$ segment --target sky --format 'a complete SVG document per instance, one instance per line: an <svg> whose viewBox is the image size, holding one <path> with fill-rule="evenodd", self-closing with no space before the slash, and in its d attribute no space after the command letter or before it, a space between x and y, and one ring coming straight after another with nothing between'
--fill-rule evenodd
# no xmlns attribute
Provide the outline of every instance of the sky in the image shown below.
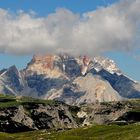
<svg viewBox="0 0 140 140"><path fill-rule="evenodd" d="M38 52L41 53L43 52L54 53L66 52L77 55L81 54L84 55L85 53L90 56L103 55L110 58L114 60L122 71L127 75L135 80L140 81L140 44L139 39L140 32L139 27L140 19L139 21L140 13L139 9L140 7L140 0L35 0L1 0L0 3L0 60L0 69L9 67L14 64L20 69L24 68L31 58L33 54Z"/></svg>

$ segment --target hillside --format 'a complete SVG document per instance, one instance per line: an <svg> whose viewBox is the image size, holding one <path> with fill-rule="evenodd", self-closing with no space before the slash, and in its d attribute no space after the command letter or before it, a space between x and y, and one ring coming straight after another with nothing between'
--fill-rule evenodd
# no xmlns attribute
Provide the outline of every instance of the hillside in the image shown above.
<svg viewBox="0 0 140 140"><path fill-rule="evenodd" d="M126 140L124 139L131 140L137 139L140 137L139 133L140 127L139 122L140 124L140 100L133 100L117 102L105 102L90 104L83 104L79 106L71 106L57 101L45 100L41 100L27 97L17 96L18 97L13 96L9 96L1 95L0 98L0 138L3 140L20 140L24 139L29 140L33 139L36 140L54 139L69 140L76 140L78 139L82 140L97 139L107 139L107 140L111 139L115 140L119 139L122 140ZM127 134L130 137L126 137Z"/></svg>
<svg viewBox="0 0 140 140"><path fill-rule="evenodd" d="M1 140L101 140L99 139L108 140L139 140L140 138L140 132L139 134L140 129L140 125L135 125L131 124L131 125L120 126L116 125L97 125L90 127L77 128L77 129L59 132L57 132L57 133L53 131L49 132L43 131L36 131L20 133L12 134L4 133L0 133L0 136Z"/></svg>

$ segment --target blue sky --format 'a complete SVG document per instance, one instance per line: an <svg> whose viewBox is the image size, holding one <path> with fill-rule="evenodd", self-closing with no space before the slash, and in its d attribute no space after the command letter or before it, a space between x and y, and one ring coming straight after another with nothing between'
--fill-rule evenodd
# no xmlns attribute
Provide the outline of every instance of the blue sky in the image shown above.
<svg viewBox="0 0 140 140"><path fill-rule="evenodd" d="M32 10L38 13L39 15L44 16L45 16L50 13L55 11L56 8L67 8L75 12L82 13L84 12L93 10L100 6L108 6L106 5L119 1L117 0L35 0L37 1L33 0L1 0L0 5L0 7L5 9L9 9L14 12L20 9L24 9L22 10L27 11Z"/></svg>
<svg viewBox="0 0 140 140"><path fill-rule="evenodd" d="M105 7L113 3L118 2L118 0L1 0L0 3L0 8L6 9L7 10L13 13L15 13L19 10L24 10L22 11L28 12L32 10L36 12L38 17L43 17L49 15L49 14L54 12L57 8L65 8L71 10L72 12L82 14L89 11L92 11L96 9L101 6L105 6ZM114 59L117 64L123 72L132 78L136 80L140 81L140 76L139 72L140 68L140 58L136 56L138 56L140 55L140 51L139 50L132 53L118 52L113 51L111 52L105 53L105 56L110 57L108 58ZM0 53L0 69L8 67L14 64L20 69L26 66L26 65L30 60L32 56L30 55L18 56L7 54Z"/></svg>

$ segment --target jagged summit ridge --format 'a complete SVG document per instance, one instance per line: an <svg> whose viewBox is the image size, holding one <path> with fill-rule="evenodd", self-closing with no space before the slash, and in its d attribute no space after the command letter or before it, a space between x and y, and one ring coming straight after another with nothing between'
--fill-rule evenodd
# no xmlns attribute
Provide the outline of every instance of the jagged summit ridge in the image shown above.
<svg viewBox="0 0 140 140"><path fill-rule="evenodd" d="M94 66L98 72L99 71L102 69L104 69L113 74L115 73L119 75L123 74L122 73L121 71L113 60L110 60L110 59L99 56L98 57L94 57L93 63L94 61Z"/></svg>
<svg viewBox="0 0 140 140"><path fill-rule="evenodd" d="M33 58L29 64L28 62L27 70L31 72L36 72L42 74L48 74L49 76L49 72L53 72L52 73L55 71L57 76L59 77L60 72L64 72L67 71L68 65L75 67L77 65L81 66L80 67L80 73L83 75L85 75L87 72L88 71L93 68L97 71L104 69L110 72L110 73L114 73L121 74L121 72L117 66L116 65L114 61L107 58L99 57L94 57L93 59L88 57L89 56L84 56L74 57L67 55L34 55Z"/></svg>

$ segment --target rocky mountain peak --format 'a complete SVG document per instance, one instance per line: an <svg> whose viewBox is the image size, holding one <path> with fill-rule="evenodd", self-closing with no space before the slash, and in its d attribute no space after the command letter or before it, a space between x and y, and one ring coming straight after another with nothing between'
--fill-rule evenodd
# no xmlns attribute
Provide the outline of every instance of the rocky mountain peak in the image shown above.
<svg viewBox="0 0 140 140"><path fill-rule="evenodd" d="M114 61L108 58L103 57L99 56L98 57L94 57L93 60L94 67L97 71L101 71L99 70L104 69L113 74L114 73L118 74L119 75L123 74L122 73L120 69L118 67Z"/></svg>
<svg viewBox="0 0 140 140"><path fill-rule="evenodd" d="M55 64L58 60L57 61L58 57L54 55L34 55L30 63L29 62L26 68L26 73L27 75L36 74L34 73L41 75L45 75L49 77L57 78L58 77L63 76L63 73L62 73L60 68Z"/></svg>
<svg viewBox="0 0 140 140"><path fill-rule="evenodd" d="M37 64L41 63L43 68L49 69L53 69L54 65L53 66L55 56L51 55L34 55L32 60L30 61L33 63Z"/></svg>
<svg viewBox="0 0 140 140"><path fill-rule="evenodd" d="M60 55L34 55L31 61L28 63L26 68L20 71L19 72L15 66L0 71L0 92L6 94L10 94L27 96L31 96L36 98L51 99L62 101L69 104L73 104L90 103L98 101L100 102L105 101L117 101L123 98L136 98L140 97L140 84L134 81L122 73L117 66L114 61L107 58L101 57L94 57L90 58L87 56L80 56L76 57L65 54Z"/></svg>
<svg viewBox="0 0 140 140"><path fill-rule="evenodd" d="M64 76L71 77L76 76L82 74L80 75L85 75L87 73L89 65L91 61L91 59L90 58L86 56L74 57L67 55L34 55L30 63L28 63L26 70L26 71L28 74L32 74L34 73L47 75L49 77L57 77Z"/></svg>
<svg viewBox="0 0 140 140"><path fill-rule="evenodd" d="M59 77L63 75L64 77L64 73L65 73L71 77L73 75L82 75L84 76L90 69L94 68L97 72L102 70L103 69L104 69L113 74L114 73L121 75L122 73L113 60L107 59L109 58L99 57L89 58L88 56L84 56L74 57L64 54L65 55L34 55L30 63L28 63L27 67L27 71L33 73L43 74L47 75L51 77Z"/></svg>

